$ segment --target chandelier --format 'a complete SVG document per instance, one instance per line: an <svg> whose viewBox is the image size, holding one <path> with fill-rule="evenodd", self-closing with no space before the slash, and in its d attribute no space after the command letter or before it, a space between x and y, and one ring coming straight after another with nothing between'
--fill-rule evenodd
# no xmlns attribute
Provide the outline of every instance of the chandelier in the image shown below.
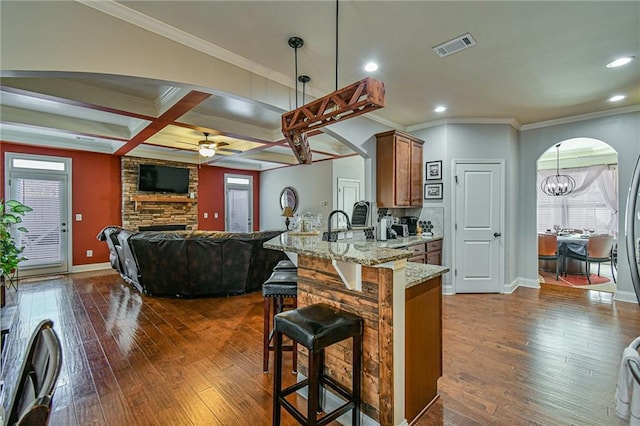
<svg viewBox="0 0 640 426"><path fill-rule="evenodd" d="M553 196L562 196L570 194L576 188L576 182L571 176L565 175L561 175L559 172L559 148L561 144L555 145L557 152L557 161L556 174L548 177L543 180L541 184L541 189L546 195Z"/></svg>

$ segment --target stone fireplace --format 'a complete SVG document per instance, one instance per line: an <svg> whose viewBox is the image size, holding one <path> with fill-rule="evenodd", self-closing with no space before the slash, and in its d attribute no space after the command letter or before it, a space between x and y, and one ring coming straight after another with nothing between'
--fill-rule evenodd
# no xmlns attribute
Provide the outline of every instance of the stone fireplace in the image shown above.
<svg viewBox="0 0 640 426"><path fill-rule="evenodd" d="M197 201L198 175L197 166L193 164L143 158L122 156L122 224L124 228L137 230L141 227L158 227L166 229L184 226L187 230L196 230L198 226ZM138 191L138 168L139 164L149 164L189 168L189 194L168 194ZM193 199L189 196L193 194Z"/></svg>

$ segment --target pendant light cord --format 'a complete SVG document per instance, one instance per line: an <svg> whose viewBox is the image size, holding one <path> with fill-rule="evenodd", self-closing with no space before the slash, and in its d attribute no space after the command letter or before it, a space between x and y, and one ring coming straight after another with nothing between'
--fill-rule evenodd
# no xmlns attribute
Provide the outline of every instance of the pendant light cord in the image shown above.
<svg viewBox="0 0 640 426"><path fill-rule="evenodd" d="M295 82L295 100L296 110L298 107L298 61L297 52L298 48L296 47L294 48L295 66L295 78L294 76Z"/></svg>
<svg viewBox="0 0 640 426"><path fill-rule="evenodd" d="M336 26L335 49L335 89L337 92L338 88L338 49L339 27L338 25L339 21L339 0L336 0Z"/></svg>

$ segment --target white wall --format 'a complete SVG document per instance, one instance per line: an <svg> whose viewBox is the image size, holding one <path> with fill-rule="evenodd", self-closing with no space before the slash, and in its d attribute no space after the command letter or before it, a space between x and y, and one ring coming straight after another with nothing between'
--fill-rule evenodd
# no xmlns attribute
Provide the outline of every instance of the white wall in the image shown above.
<svg viewBox="0 0 640 426"><path fill-rule="evenodd" d="M624 213L626 206L626 200L633 170L640 154L640 113L634 112L618 115L522 131L520 135L520 182L519 195L521 200L519 213L520 235L517 248L519 256L517 269L520 277L527 279L537 279L537 268L536 189L536 161L542 153L555 144L566 139L577 137L587 137L600 140L608 144L618 152L619 191L619 235L624 236ZM624 245L618 249L618 286L619 292L616 297L628 300L635 299Z"/></svg>
<svg viewBox="0 0 640 426"><path fill-rule="evenodd" d="M365 172L365 162L363 158L359 156L353 156L332 161L333 173L332 185L333 195L333 209L337 209L337 199L338 201L337 184L338 178L343 178L356 180L360 180L360 187L359 191L361 200L367 200L365 193L365 180L364 176ZM347 209L347 213L350 213L350 209Z"/></svg>
<svg viewBox="0 0 640 426"><path fill-rule="evenodd" d="M503 285L509 285L517 278L517 261L516 242L518 238L517 230L518 148L517 131L509 125L504 124L448 124L413 132L412 134L425 141L423 153L425 162L443 160L443 183L444 188L442 201L424 201L423 205L431 207L443 206L445 219L443 254L443 264L452 265L452 225L453 221L452 198L452 169L454 160L502 160L505 164L506 190L505 223L506 229L502 230L505 253L505 262L503 270ZM452 274L445 274L444 279L445 291L451 291Z"/></svg>
<svg viewBox="0 0 640 426"><path fill-rule="evenodd" d="M297 214L301 215L308 211L315 213L322 213L324 221L328 218L329 213L337 207L337 178L344 178L356 179L361 181L361 193L364 197L364 176L365 162L363 158L358 156L354 156L336 160L316 162L310 165L302 165L282 168L261 172L260 196L261 202L260 210L261 226L262 230L275 229L284 229L284 219L281 215L279 203L280 193L284 187L291 186L296 190L299 200ZM320 205L324 201L325 205Z"/></svg>
<svg viewBox="0 0 640 426"><path fill-rule="evenodd" d="M285 228L284 219L281 215L279 200L282 189L287 186L293 187L298 195L298 207L296 213L300 215L308 211L316 213L322 213L325 219L333 208L332 176L333 172L332 161L322 161L307 165L300 165L261 172L260 194L261 204L260 208L261 228L264 230ZM325 206L319 205L323 201L327 202Z"/></svg>

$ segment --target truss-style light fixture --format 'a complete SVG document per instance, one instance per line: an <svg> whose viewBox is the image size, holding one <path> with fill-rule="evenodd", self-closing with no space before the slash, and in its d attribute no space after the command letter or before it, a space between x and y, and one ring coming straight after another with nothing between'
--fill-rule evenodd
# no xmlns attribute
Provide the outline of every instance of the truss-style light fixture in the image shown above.
<svg viewBox="0 0 640 426"><path fill-rule="evenodd" d="M216 143L210 143L208 140L209 133L204 133L205 139L204 141L200 141L198 148L198 151L200 155L204 157L209 158L214 156L216 152Z"/></svg>
<svg viewBox="0 0 640 426"><path fill-rule="evenodd" d="M338 0L336 0L336 32L335 91L331 93L299 107L298 102L297 85L298 81L302 82L304 92L304 86L310 79L306 76L298 76L297 67L297 49L305 45L300 37L291 37L288 42L290 47L295 48L296 108L283 114L281 118L281 130L300 164L311 164L312 160L310 148L306 134L319 128L361 115L385 106L385 88L383 83L370 77L361 80L338 90Z"/></svg>
<svg viewBox="0 0 640 426"><path fill-rule="evenodd" d="M541 190L546 194L550 196L562 196L570 194L576 188L576 182L570 175L561 175L559 172L559 149L561 144L555 145L557 152L557 160L556 175L549 176L542 181L541 186Z"/></svg>

